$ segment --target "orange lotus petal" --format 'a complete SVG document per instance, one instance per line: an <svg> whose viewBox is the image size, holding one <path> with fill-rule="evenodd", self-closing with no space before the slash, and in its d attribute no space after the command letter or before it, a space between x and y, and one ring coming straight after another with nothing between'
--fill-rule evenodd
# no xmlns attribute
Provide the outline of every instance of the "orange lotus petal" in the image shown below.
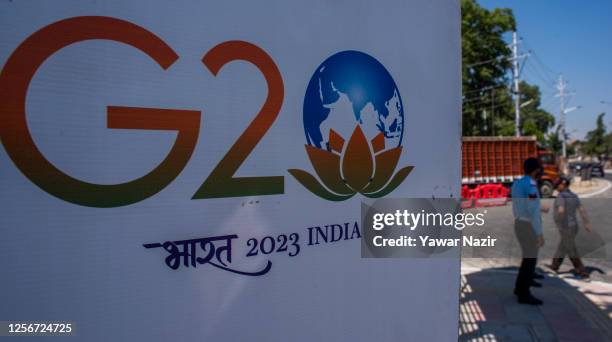
<svg viewBox="0 0 612 342"><path fill-rule="evenodd" d="M370 198L378 198L386 196L400 185L412 170L415 167L411 166L408 166L401 169L395 174L390 182L386 186L386 187L379 191L372 193L364 193L364 195Z"/></svg>
<svg viewBox="0 0 612 342"><path fill-rule="evenodd" d="M356 193L346 186L342 180L340 173L340 156L335 154L309 145L305 145L307 153L314 168L321 181L333 192L344 195Z"/></svg>
<svg viewBox="0 0 612 342"><path fill-rule="evenodd" d="M332 151L337 151L335 152L341 153L345 142L344 138L332 129L330 129L329 138L329 146Z"/></svg>
<svg viewBox="0 0 612 342"><path fill-rule="evenodd" d="M313 193L318 196L325 199L332 201L342 201L352 197L355 193L348 195L340 195L332 193L319 183L316 178L305 171L298 169L289 169L288 172L294 176L301 184Z"/></svg>
<svg viewBox="0 0 612 342"><path fill-rule="evenodd" d="M380 151L384 150L385 146L385 140L384 133L380 132L376 137L371 140L372 146L374 153L378 153Z"/></svg>
<svg viewBox="0 0 612 342"><path fill-rule="evenodd" d="M369 144L359 125L357 125L348 143L342 159L342 169L344 178L349 186L354 190L358 192L364 188L369 183L373 173L373 163L372 154L369 147Z"/></svg>
<svg viewBox="0 0 612 342"><path fill-rule="evenodd" d="M378 191L380 189L386 184L393 174L393 173L401 155L402 147L397 147L376 155L375 159L376 163L376 169L375 167L374 177L372 181L362 192L367 193Z"/></svg>

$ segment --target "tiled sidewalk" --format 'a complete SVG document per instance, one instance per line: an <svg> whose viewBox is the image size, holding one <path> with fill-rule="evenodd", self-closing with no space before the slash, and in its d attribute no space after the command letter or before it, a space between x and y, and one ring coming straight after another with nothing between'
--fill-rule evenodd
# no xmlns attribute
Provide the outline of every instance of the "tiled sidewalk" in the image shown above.
<svg viewBox="0 0 612 342"><path fill-rule="evenodd" d="M597 282L590 283L548 275L542 280L543 288L533 288L533 294L544 301L542 307L518 304L512 292L516 275L516 269L507 268L485 269L470 268L462 270L462 284L460 300L460 341L612 341L612 284Z"/></svg>

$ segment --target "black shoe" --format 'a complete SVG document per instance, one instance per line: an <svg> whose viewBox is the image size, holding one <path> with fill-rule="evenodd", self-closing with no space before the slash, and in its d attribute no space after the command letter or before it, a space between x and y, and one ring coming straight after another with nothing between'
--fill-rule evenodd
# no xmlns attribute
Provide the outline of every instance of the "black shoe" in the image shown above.
<svg viewBox="0 0 612 342"><path fill-rule="evenodd" d="M590 275L587 273L577 273L576 275L575 273L575 278L579 280L583 280L588 281L590 280Z"/></svg>
<svg viewBox="0 0 612 342"><path fill-rule="evenodd" d="M541 288L542 286L542 284L533 280L531 283L531 287Z"/></svg>
<svg viewBox="0 0 612 342"><path fill-rule="evenodd" d="M530 294L526 295L519 295L518 298L518 303L532 305L542 305L543 303L544 302L539 299L538 299Z"/></svg>

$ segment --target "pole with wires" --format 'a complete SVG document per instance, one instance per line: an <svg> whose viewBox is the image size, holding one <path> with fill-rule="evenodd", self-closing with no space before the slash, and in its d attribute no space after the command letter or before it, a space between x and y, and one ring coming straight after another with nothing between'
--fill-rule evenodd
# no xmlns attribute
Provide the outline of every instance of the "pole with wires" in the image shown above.
<svg viewBox="0 0 612 342"><path fill-rule="evenodd" d="M520 130L520 100L519 77L519 67L518 44L517 33L515 30L513 33L512 54L513 52L513 77L514 83L515 105L515 134L517 137L521 135Z"/></svg>
<svg viewBox="0 0 612 342"><path fill-rule="evenodd" d="M573 95L575 92L568 93L566 89L567 87L567 83L563 77L563 75L560 75L558 81L557 88L559 93L554 96L559 97L560 101L560 122L561 130L562 138L561 136L562 148L562 155L564 159L567 158L566 141L567 137L566 128L566 114L574 111L578 109L582 108L582 106L575 106L570 108L566 108L566 100L568 95Z"/></svg>
<svg viewBox="0 0 612 342"><path fill-rule="evenodd" d="M562 139L562 154L563 158L567 158L566 145L566 135L565 112L565 94L566 84L563 78L563 75L560 75L557 87L559 94L558 94L560 101L560 120Z"/></svg>

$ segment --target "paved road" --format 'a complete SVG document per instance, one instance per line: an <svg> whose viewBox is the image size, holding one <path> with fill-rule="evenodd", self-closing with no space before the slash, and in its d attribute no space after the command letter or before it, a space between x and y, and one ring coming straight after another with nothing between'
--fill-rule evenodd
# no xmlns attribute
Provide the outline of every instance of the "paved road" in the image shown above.
<svg viewBox="0 0 612 342"><path fill-rule="evenodd" d="M596 267L600 270L606 274L602 274L599 272L593 272L592 277L593 279L605 281L612 284L612 246L607 246L608 254L606 258L598 259L586 260L585 264L588 266ZM592 205L593 209L589 208L589 213L591 210L596 213L603 212L612 212L612 187L605 192L586 200L588 205ZM612 235L612 220L608 220L603 225L597 228L600 233L604 236ZM612 173L606 173L606 178L608 181L612 181ZM610 245L612 245L612 239L608 239Z"/></svg>
<svg viewBox="0 0 612 342"><path fill-rule="evenodd" d="M596 232L591 234L581 230L577 239L579 248L581 253L588 251L589 258L584 258L584 263L592 271L591 275L593 280L599 280L612 283L612 187L606 191L598 195L582 199L583 204L587 209L594 228ZM491 248L463 249L463 257L473 255L487 256L485 258L464 258L463 263L467 267L490 268L518 265L520 252L514 236L513 221L511 204L505 206L487 208L486 218L488 222L480 234L482 238L489 234L502 240L502 244ZM546 242L545 247L540 252L539 268L545 269L555 251L559 239L558 232L553 222L551 213L543 215L544 234ZM560 270L568 272L572 269L571 263L567 259ZM552 200L544 200L543 205L552 206ZM607 173L606 178L612 182L612 174ZM608 242L607 246L601 247L604 242Z"/></svg>
<svg viewBox="0 0 612 342"><path fill-rule="evenodd" d="M462 284L460 298L460 332L459 341L466 341L480 338L484 340L557 341L612 341L612 189L582 200L592 219L594 228L602 238L611 242L607 249L607 256L583 260L591 270L598 269L604 274L595 271L591 273L592 282L572 279L571 273L555 276L551 274L540 281L545 287L531 289L536 296L544 300L545 304L538 307L517 304L512 291L519 258L504 256L508 251L491 250L500 254L500 258L462 258ZM511 204L505 206L488 208L488 220L493 223L488 225L486 232L505 234L506 238L515 240L513 230ZM545 225L549 226L545 231L546 245L555 247L558 237L549 214L543 215ZM551 258L540 258L538 266L545 270ZM560 270L569 271L572 267L567 260ZM612 174L607 174L606 178L612 182ZM594 236L584 235L592 240ZM551 205L550 199L544 202Z"/></svg>

